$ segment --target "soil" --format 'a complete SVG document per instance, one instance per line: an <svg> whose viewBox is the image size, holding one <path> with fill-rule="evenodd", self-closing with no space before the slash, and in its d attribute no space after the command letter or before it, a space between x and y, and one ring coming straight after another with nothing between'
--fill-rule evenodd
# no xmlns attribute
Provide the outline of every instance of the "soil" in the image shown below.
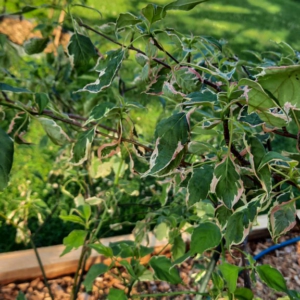
<svg viewBox="0 0 300 300"><path fill-rule="evenodd" d="M256 263L261 264L269 264L279 270L283 275L287 283L288 289L300 290L300 242L276 250L266 255ZM181 265L179 271L184 284L174 285L164 282L154 281L140 282L132 288L132 294L161 293L165 293L173 291L196 291L195 277L199 272L197 265L207 263L203 260L189 259ZM127 291L127 289L121 281L117 278L117 274L121 274L123 280L128 281L129 276L122 267L110 270L112 271L96 278L93 287L93 291L90 293L85 292L84 287L81 286L77 299L82 300L98 300L107 299L107 295L111 287ZM13 283L0 287L0 300L15 300L20 290L25 294L27 300L51 300L42 278L37 278L32 281ZM51 290L56 300L65 300L70 299L70 295L73 283L73 275L49 280ZM264 300L266 299L270 300L285 296L283 293L279 293L272 290L267 287L261 282L257 280L256 284L252 284L252 290L255 296ZM258 240L249 242L246 246L247 250L251 255L255 255L274 244L270 238L265 238ZM226 254L227 262L242 266L242 259L239 251L234 251L232 255ZM175 296L164 296L157 298L162 300L173 299L181 300L186 299L194 299L193 295L186 294ZM300 231L294 231L283 237L278 241L281 242L300 235ZM243 286L244 282L242 278L238 278L238 285ZM171 252L167 249L163 254L169 257ZM146 299L156 299L150 297Z"/></svg>

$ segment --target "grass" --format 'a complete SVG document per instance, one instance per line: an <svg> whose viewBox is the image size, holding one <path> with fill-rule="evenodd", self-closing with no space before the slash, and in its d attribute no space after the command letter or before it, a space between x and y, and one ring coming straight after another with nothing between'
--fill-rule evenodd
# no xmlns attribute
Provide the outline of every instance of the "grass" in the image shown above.
<svg viewBox="0 0 300 300"><path fill-rule="evenodd" d="M211 0L198 6L189 12L175 11L169 12L164 22L165 26L174 28L186 33L192 33L195 35L208 35L219 39L223 39L227 40L231 48L239 55L244 55L243 50L247 49L257 51L262 51L274 46L271 41L279 42L284 41L290 44L296 49L300 49L300 39L298 39L300 32L300 24L299 20L300 4L299 0L247 0L243 1L239 0ZM129 1L119 0L114 0L113 9L108 0L101 1L93 0L89 0L88 4L98 9L103 15L103 20L100 20L98 15L93 12L89 13L89 18L95 18L92 23L96 25L104 23L107 20L114 22L119 13L129 11L136 14L143 6L153 1L141 1L133 0ZM171 1L161 0L156 0L155 3L160 4L165 4ZM80 12L84 17L84 11Z"/></svg>

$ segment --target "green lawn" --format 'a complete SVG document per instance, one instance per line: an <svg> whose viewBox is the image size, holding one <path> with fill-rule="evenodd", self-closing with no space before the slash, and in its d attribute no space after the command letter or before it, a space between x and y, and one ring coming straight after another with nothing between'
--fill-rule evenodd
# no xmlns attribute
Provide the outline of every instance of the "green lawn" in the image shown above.
<svg viewBox="0 0 300 300"><path fill-rule="evenodd" d="M170 27L178 29L182 32L191 33L195 35L209 35L219 39L223 38L228 41L231 48L241 56L244 49L257 50L257 51L266 50L273 46L271 41L279 42L284 41L290 44L295 48L300 50L300 22L299 18L300 10L300 1L294 0L230 0L211 0L199 5L191 11L185 12L180 11L170 12L164 22L166 27ZM128 11L135 13L148 3L166 4L170 1L163 0L151 1L141 1L133 0L129 1L119 0L114 0L113 9L108 0L99 1L95 0L89 0L88 3L102 12L103 16L102 21L96 13L89 13L89 18L97 18L95 25L105 23L106 20L114 21L118 14L122 12Z"/></svg>
<svg viewBox="0 0 300 300"><path fill-rule="evenodd" d="M209 35L219 39L223 38L228 41L230 46L237 54L242 55L242 50L247 49L260 51L269 49L272 45L271 41L279 42L284 41L290 44L297 49L300 49L300 24L299 20L300 8L300 1L295 0L210 0L199 5L191 11L186 12L178 11L169 12L167 17L164 22L164 26L178 29L182 32L191 33L195 35ZM81 7L73 8L73 12L83 18L88 24L96 26L110 21L114 22L120 13L129 11L135 14L148 3L155 3L163 5L172 1L166 0L140 1L138 0L114 0L112 5L110 0L87 0L87 5L95 8L101 12L102 17L96 12L91 10L87 10ZM55 2L63 3L66 1L50 1L32 0L22 1L12 0L7 3L7 11L11 12L16 10L16 3L23 3L18 6L26 5L35 5ZM37 11L28 16L33 16L41 12ZM75 3L81 1L72 1Z"/></svg>

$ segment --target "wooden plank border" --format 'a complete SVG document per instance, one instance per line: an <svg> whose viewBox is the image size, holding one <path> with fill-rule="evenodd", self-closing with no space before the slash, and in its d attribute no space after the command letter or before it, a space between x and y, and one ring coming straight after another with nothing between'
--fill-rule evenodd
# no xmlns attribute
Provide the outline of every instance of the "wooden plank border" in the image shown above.
<svg viewBox="0 0 300 300"><path fill-rule="evenodd" d="M34 251L31 249L0 254L0 284L7 284L12 282L29 280L42 276ZM42 247L37 249L40 256L48 278L54 278L65 275L75 273L81 251L81 247L61 257L60 256L66 246L62 245L56 245L58 246ZM257 238L265 237L269 235L267 228L267 215L263 215L257 217L257 224L253 229L249 237L250 240ZM110 260L103 257L93 250L90 257L87 262L86 267L87 271L92 264L101 262L109 264ZM134 236L131 234L101 239L102 243L107 246L111 243L126 240L134 240ZM147 246L156 248L165 246L167 244L167 240L158 241L151 232L149 235L149 243ZM183 237L186 242L190 241L190 236L185 233ZM145 257L145 263L149 258Z"/></svg>

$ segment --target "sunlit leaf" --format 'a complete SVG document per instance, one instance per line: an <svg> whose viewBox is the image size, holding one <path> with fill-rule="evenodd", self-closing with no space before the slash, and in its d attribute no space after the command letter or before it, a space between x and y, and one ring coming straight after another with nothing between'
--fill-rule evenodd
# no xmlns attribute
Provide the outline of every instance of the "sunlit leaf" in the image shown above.
<svg viewBox="0 0 300 300"><path fill-rule="evenodd" d="M63 243L66 247L60 256L62 256L70 252L73 248L77 249L81 246L83 246L87 233L86 231L82 230L73 230L68 236L63 239Z"/></svg>
<svg viewBox="0 0 300 300"><path fill-rule="evenodd" d="M187 11L192 9L197 5L204 2L209 1L207 0L179 0L172 2L164 6L164 11L171 10L182 10Z"/></svg>
<svg viewBox="0 0 300 300"><path fill-rule="evenodd" d="M164 7L153 4L148 4L147 6L142 9L142 13L146 19L147 19L150 24L150 25L158 21L159 21L165 17L166 13L163 9L163 8Z"/></svg>
<svg viewBox="0 0 300 300"><path fill-rule="evenodd" d="M130 26L137 24L141 22L141 20L137 18L137 17L130 13L121 13L118 18L116 24L116 29L121 29L125 27Z"/></svg>

